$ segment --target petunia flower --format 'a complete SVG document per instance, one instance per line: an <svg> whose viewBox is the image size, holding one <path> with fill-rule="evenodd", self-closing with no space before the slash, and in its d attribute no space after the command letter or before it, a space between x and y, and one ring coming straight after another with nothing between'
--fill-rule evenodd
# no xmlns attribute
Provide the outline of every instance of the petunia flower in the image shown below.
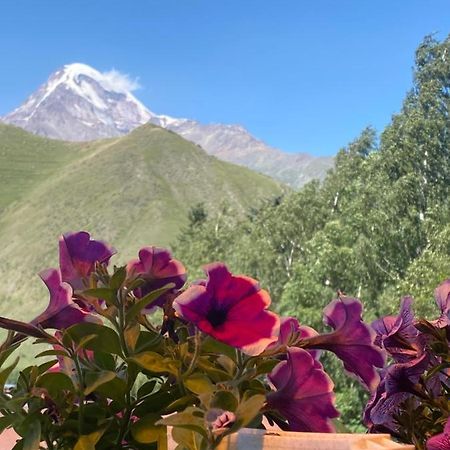
<svg viewBox="0 0 450 450"><path fill-rule="evenodd" d="M443 328L450 325L450 279L447 279L436 288L435 293L435 299L441 313L440 317L436 321L432 321L433 324L440 328Z"/></svg>
<svg viewBox="0 0 450 450"><path fill-rule="evenodd" d="M373 322L372 327L376 332L375 344L381 348L386 349L391 356L398 362L405 362L411 359L416 358L421 348L418 335L418 331L414 325L414 316L411 307L413 301L411 297L403 297L400 309L398 316L386 316Z"/></svg>
<svg viewBox="0 0 450 450"><path fill-rule="evenodd" d="M58 329L67 328L77 323L84 321L95 321L93 316L80 308L72 299L72 287L67 283L62 281L61 271L54 269L47 269L39 274L39 275L48 288L50 294L50 298L48 306L44 311L31 321L31 325L39 326L43 328L53 328Z"/></svg>
<svg viewBox="0 0 450 450"><path fill-rule="evenodd" d="M297 319L293 317L280 317L280 328L279 335L277 341L270 344L266 349L268 351L275 351L279 349L284 349L289 346L293 344L299 338L300 332L300 325Z"/></svg>
<svg viewBox="0 0 450 450"><path fill-rule="evenodd" d="M245 353L251 355L258 355L270 344L278 339L280 323L279 317L274 313L266 311L271 301L268 293L261 289L257 281L251 278L243 276L233 276L223 263L214 263L204 267L208 279L198 284L191 286L174 300L173 307L180 317L194 324L201 330L218 340L241 350Z"/></svg>
<svg viewBox="0 0 450 450"><path fill-rule="evenodd" d="M88 278L91 273L94 269L96 263L100 263L107 264L112 255L116 253L115 249L104 242L90 239L90 234L84 231L67 233L60 237L59 242L59 257L62 280L70 284L74 290L86 288L82 281Z"/></svg>
<svg viewBox="0 0 450 450"><path fill-rule="evenodd" d="M210 409L205 417L212 431L216 435L222 434L231 428L234 424L236 420L236 415L232 412L219 409Z"/></svg>
<svg viewBox="0 0 450 450"><path fill-rule="evenodd" d="M426 450L446 450L450 449L450 417L449 417L444 428L443 432L432 437L427 440L426 445Z"/></svg>
<svg viewBox="0 0 450 450"><path fill-rule="evenodd" d="M171 254L167 249L152 246L142 248L139 252L139 259L131 260L127 265L127 274L129 278L141 278L145 280L145 284L134 290L134 294L140 299L152 291L162 287L169 283L174 283L174 289L180 289L185 283L187 276L186 270L184 266L180 261L173 259ZM164 302L166 297L164 296L156 301L152 306L161 306Z"/></svg>
<svg viewBox="0 0 450 450"><path fill-rule="evenodd" d="M400 411L400 405L408 399L412 401L418 402L423 393L419 382L421 377L429 365L429 357L426 353L422 353L418 358L406 362L393 364L382 372L382 379L375 393L369 402L364 413L364 423L368 426L371 431L396 433L398 430L398 424L394 418ZM428 388L431 388L436 382L435 378L427 381Z"/></svg>
<svg viewBox="0 0 450 450"><path fill-rule="evenodd" d="M297 348L288 348L288 359L279 363L269 375L269 379L277 390L267 395L268 406L280 412L287 420L291 431L326 432L335 432L330 419L340 416L334 405L333 383L320 364L305 350Z"/></svg>
<svg viewBox="0 0 450 450"><path fill-rule="evenodd" d="M306 349L322 349L331 351L343 361L345 370L356 376L359 381L372 392L377 386L380 378L375 367L383 367L385 358L383 352L373 344L375 337L375 331L362 321L362 305L358 299L342 297L331 302L324 310L324 322L336 331L304 339L299 342L299 346Z"/></svg>

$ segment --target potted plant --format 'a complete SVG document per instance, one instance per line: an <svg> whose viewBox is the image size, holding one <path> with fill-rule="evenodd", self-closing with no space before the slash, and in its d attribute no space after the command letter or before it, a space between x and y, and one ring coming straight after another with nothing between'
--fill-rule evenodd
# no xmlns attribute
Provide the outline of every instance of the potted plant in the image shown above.
<svg viewBox="0 0 450 450"><path fill-rule="evenodd" d="M8 335L0 350L0 387L2 391L18 363L13 353L27 338L50 346L36 357L51 358L21 370L11 390L0 395L0 429L13 428L19 434L15 449L167 449L167 427L179 449L210 449L219 447L232 434L245 427L264 429L268 424L289 431L321 433L334 432L334 420L339 414L334 404L333 383L320 362L321 351L330 351L342 360L345 369L374 394L373 405L380 399L379 371L385 364L386 336L378 337L384 349L375 343L376 332L362 320L362 306L359 300L341 295L324 309L324 320L331 331L321 334L291 317L281 318L269 310L270 296L254 279L240 275L233 275L222 262L205 265L206 278L187 285L185 267L164 248L142 247L137 258L120 267L107 268L115 249L103 242L92 240L86 231L64 234L59 241L59 268L45 270L39 274L49 291L49 304L43 312L28 323L1 317L0 326L8 330ZM403 327L386 331L391 336Z"/></svg>

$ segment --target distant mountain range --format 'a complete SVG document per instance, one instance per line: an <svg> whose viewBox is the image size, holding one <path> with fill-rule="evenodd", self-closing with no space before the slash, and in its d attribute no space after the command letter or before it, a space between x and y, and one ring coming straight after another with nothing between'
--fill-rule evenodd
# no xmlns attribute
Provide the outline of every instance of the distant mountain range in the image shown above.
<svg viewBox="0 0 450 450"><path fill-rule="evenodd" d="M0 314L28 320L47 304L47 294L36 273L40 270L57 265L58 236L65 231L85 229L91 232L95 238L107 240L120 251L114 262L119 264L136 255L140 247L147 245L169 245L186 225L189 208L200 202L204 202L208 211L217 211L226 203L238 214L244 214L250 206L258 206L261 201L281 195L285 189L269 177L223 161L209 155L192 143L173 133L151 124L144 125L121 137L85 143L52 140L33 135L13 126L0 124L0 280Z"/></svg>
<svg viewBox="0 0 450 450"><path fill-rule="evenodd" d="M238 125L210 124L203 124L193 120L175 118L165 115L157 115L148 109L125 87L116 82L112 73L101 73L88 65L76 63L67 65L53 73L46 82L19 107L0 119L5 123L15 125L35 134L51 138L69 141L88 141L125 135L139 126L149 122L172 131L199 145L209 153L221 159L241 165L273 177L296 188L315 178L322 179L333 164L333 157L316 157L306 153L287 153L271 147L254 137L244 128Z"/></svg>

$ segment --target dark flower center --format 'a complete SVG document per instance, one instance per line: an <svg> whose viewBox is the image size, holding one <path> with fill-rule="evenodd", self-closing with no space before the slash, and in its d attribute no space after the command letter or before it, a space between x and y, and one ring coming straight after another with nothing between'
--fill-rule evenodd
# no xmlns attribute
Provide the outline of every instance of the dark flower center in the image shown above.
<svg viewBox="0 0 450 450"><path fill-rule="evenodd" d="M210 322L213 327L217 327L221 325L226 322L227 316L227 312L219 309L213 309L208 312L207 317L208 321Z"/></svg>

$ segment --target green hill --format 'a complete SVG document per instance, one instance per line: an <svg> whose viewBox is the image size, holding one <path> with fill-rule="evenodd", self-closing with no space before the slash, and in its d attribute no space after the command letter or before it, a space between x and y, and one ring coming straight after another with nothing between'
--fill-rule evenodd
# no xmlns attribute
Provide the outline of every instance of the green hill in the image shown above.
<svg viewBox="0 0 450 450"><path fill-rule="evenodd" d="M0 278L0 314L28 320L46 305L47 294L36 273L43 269L57 264L57 238L62 232L82 229L90 231L93 236L111 242L119 251L116 264L136 255L139 248L145 245L169 245L186 223L188 210L200 201L210 210L217 209L224 201L243 212L260 200L278 195L282 192L282 187L269 178L209 156L203 150L173 133L152 125L143 126L125 137L85 143L73 143L44 139L7 125L0 125Z"/></svg>

